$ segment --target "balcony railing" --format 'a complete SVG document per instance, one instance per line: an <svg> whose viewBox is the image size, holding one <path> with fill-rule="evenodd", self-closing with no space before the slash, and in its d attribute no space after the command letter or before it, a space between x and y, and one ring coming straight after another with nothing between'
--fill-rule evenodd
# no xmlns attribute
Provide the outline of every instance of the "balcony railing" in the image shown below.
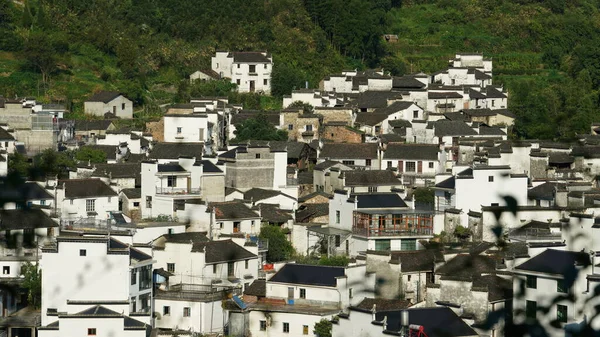
<svg viewBox="0 0 600 337"><path fill-rule="evenodd" d="M167 187L156 187L156 194L180 195L190 195L188 194L196 195L201 193L201 189L199 188L187 188Z"/></svg>
<svg viewBox="0 0 600 337"><path fill-rule="evenodd" d="M411 228L391 227L365 228L354 227L352 231L355 235L370 237L377 237L400 236L420 236L433 235L433 229L429 227L415 227Z"/></svg>
<svg viewBox="0 0 600 337"><path fill-rule="evenodd" d="M433 218L432 214L426 213L388 214L375 214L355 212L354 217L354 221L352 231L354 235L370 237L411 236L416 236L433 235Z"/></svg>
<svg viewBox="0 0 600 337"><path fill-rule="evenodd" d="M154 298L173 299L200 300L201 301L213 301L228 298L229 295L241 295L241 288L237 287L232 287L208 285L184 284L177 284L169 287L168 291L158 291Z"/></svg>

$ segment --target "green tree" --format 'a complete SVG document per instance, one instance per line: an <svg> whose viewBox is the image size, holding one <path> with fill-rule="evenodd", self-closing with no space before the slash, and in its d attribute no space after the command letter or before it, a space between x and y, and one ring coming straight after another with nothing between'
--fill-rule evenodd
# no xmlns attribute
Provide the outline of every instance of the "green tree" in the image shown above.
<svg viewBox="0 0 600 337"><path fill-rule="evenodd" d="M32 170L30 174L30 178L35 180L38 179L43 179L49 176L57 176L63 179L68 177L68 172L76 167L76 164L70 153L66 152L58 152L52 149L47 149L34 157Z"/></svg>
<svg viewBox="0 0 600 337"><path fill-rule="evenodd" d="M291 94L292 90L303 88L305 87L305 82L307 78L303 71L298 68L291 65L274 63L273 70L271 76L272 80L271 85L271 93L275 96L280 97Z"/></svg>
<svg viewBox="0 0 600 337"><path fill-rule="evenodd" d="M433 189L424 187L419 187L414 190L413 195L415 199L416 202L423 203L433 204L434 203L435 193Z"/></svg>
<svg viewBox="0 0 600 337"><path fill-rule="evenodd" d="M315 323L314 330L314 334L319 337L331 337L332 335L332 322L326 319L321 319L319 322Z"/></svg>
<svg viewBox="0 0 600 337"><path fill-rule="evenodd" d="M41 73L43 82L48 83L51 74L57 69L57 65L61 56L61 52L64 52L65 47L63 42L59 40L57 35L48 34L47 32L38 31L34 31L25 39L21 55L25 62L26 67L32 68Z"/></svg>
<svg viewBox="0 0 600 337"><path fill-rule="evenodd" d="M310 114L314 113L314 108L311 104L300 101L296 101L294 102L287 107L290 108L302 108L303 114Z"/></svg>
<svg viewBox="0 0 600 337"><path fill-rule="evenodd" d="M102 163L106 163L106 153L103 151L95 149L88 147L83 147L75 152L75 159L81 162Z"/></svg>
<svg viewBox="0 0 600 337"><path fill-rule="evenodd" d="M454 236L460 240L461 241L465 241L470 238L472 234L471 230L467 228L460 225L459 225L455 228L454 235Z"/></svg>
<svg viewBox="0 0 600 337"><path fill-rule="evenodd" d="M349 260L347 256L340 255L342 256L333 256L329 257L325 256L322 256L319 261L319 265L330 266L348 266L349 262Z"/></svg>
<svg viewBox="0 0 600 337"><path fill-rule="evenodd" d="M21 177L29 177L30 172L31 168L31 164L28 161L27 157L18 152L14 152L8 156L8 173L16 174Z"/></svg>
<svg viewBox="0 0 600 337"><path fill-rule="evenodd" d="M249 140L267 140L284 141L288 139L287 131L276 129L268 120L264 114L259 114L254 118L249 118L236 126L235 134L236 138L230 142L243 142Z"/></svg>
<svg viewBox="0 0 600 337"><path fill-rule="evenodd" d="M23 279L23 288L27 289L28 295L27 299L29 304L36 308L40 308L41 304L41 279L42 275L41 271L36 263L35 265L27 261L22 267L21 272Z"/></svg>
<svg viewBox="0 0 600 337"><path fill-rule="evenodd" d="M270 262L275 262L284 261L290 259L294 251L292 244L288 241L286 236L280 227L275 225L262 225L259 236L262 239L268 240L268 244L267 259Z"/></svg>

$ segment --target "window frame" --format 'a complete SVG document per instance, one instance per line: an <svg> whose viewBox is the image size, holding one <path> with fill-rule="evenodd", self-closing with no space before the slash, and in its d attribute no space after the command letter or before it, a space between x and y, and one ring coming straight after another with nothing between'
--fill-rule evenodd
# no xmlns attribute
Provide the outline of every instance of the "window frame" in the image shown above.
<svg viewBox="0 0 600 337"><path fill-rule="evenodd" d="M86 199L86 212L95 212L95 203L96 199Z"/></svg>
<svg viewBox="0 0 600 337"><path fill-rule="evenodd" d="M290 331L290 327L289 322L283 322L283 333L289 333Z"/></svg>
<svg viewBox="0 0 600 337"><path fill-rule="evenodd" d="M131 271L130 276L130 285L136 285L137 283L137 268L133 268Z"/></svg>
<svg viewBox="0 0 600 337"><path fill-rule="evenodd" d="M88 329L87 335L90 336L96 336L97 334L97 329L95 328L88 328L87 331Z"/></svg>
<svg viewBox="0 0 600 337"><path fill-rule="evenodd" d="M167 271L171 273L174 273L175 271L175 263L167 263Z"/></svg>
<svg viewBox="0 0 600 337"><path fill-rule="evenodd" d="M537 277L532 275L526 275L526 288L529 289L537 289Z"/></svg>
<svg viewBox="0 0 600 337"><path fill-rule="evenodd" d="M535 301L526 300L525 313L527 318L532 319L536 319L537 317L537 302ZM533 312L531 311L532 309L533 311Z"/></svg>
<svg viewBox="0 0 600 337"><path fill-rule="evenodd" d="M300 288L299 291L299 298L302 299L306 299L306 288Z"/></svg>
<svg viewBox="0 0 600 337"><path fill-rule="evenodd" d="M406 161L405 166L405 170L403 171L411 173L416 172L417 168L417 165L415 161Z"/></svg>
<svg viewBox="0 0 600 337"><path fill-rule="evenodd" d="M568 289L566 288L565 281L564 279L555 280L557 281L557 292L562 293L568 293Z"/></svg>
<svg viewBox="0 0 600 337"><path fill-rule="evenodd" d="M191 317L191 308L189 307L184 307L183 310L183 317Z"/></svg>
<svg viewBox="0 0 600 337"><path fill-rule="evenodd" d="M557 310L556 308L557 316L556 318L558 322L563 323L567 323L568 321L568 306L559 304L557 304Z"/></svg>
<svg viewBox="0 0 600 337"><path fill-rule="evenodd" d="M266 320L260 320L259 323L259 330L262 331L266 331L267 329L267 327Z"/></svg>
<svg viewBox="0 0 600 337"><path fill-rule="evenodd" d="M170 306L163 306L163 316L170 316Z"/></svg>
<svg viewBox="0 0 600 337"><path fill-rule="evenodd" d="M83 256L83 257L87 256L87 250L85 249L80 249L79 252L79 256Z"/></svg>

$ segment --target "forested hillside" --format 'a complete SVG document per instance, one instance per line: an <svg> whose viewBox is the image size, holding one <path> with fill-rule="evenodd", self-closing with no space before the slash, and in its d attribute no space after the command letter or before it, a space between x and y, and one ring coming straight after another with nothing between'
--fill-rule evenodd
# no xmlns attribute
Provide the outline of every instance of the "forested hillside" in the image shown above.
<svg viewBox="0 0 600 337"><path fill-rule="evenodd" d="M506 86L511 96L510 108L520 116L515 128L516 136L534 138L570 138L577 132L584 132L591 121L600 121L598 110L598 89L600 85L600 17L598 0L287 0L228 0L224 1L144 0L28 0L22 1L0 0L0 95L34 96L47 100L59 100L77 110L83 97L98 89L115 89L126 93L141 108L185 99L190 90L182 81L195 70L209 67L210 57L215 50L267 50L274 55L273 93L280 96L307 82L314 88L323 76L347 68L383 67L396 75L418 71L431 72L443 69L455 52L481 52L494 59L494 81ZM388 44L381 37L386 33L399 35L398 43Z"/></svg>

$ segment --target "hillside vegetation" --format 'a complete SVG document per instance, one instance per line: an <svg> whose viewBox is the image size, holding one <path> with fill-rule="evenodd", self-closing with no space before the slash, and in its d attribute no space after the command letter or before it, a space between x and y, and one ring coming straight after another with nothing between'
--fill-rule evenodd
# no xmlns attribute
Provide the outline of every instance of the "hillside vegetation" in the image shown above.
<svg viewBox="0 0 600 337"><path fill-rule="evenodd" d="M347 68L382 67L396 75L418 71L431 72L443 69L456 52L481 52L494 60L494 83L505 85L510 95L510 107L519 117L515 130L516 137L566 139L586 130L592 121L598 121L598 89L600 85L600 20L598 0L266 0L189 1L179 0L26 0L22 2L0 0L0 94L7 96L35 96L42 99L64 102L75 111L80 111L82 99L94 90L107 89L122 91L134 100L140 111L156 111L159 104L185 100L192 95L207 93L222 93L223 86L191 87L183 81L192 71L210 67L210 57L216 49L237 50L267 50L274 55L273 94L280 96L305 85L306 80L314 88L325 75ZM277 100L235 94L231 99L256 107L278 107ZM386 33L399 35L399 43L388 44L380 37Z"/></svg>

